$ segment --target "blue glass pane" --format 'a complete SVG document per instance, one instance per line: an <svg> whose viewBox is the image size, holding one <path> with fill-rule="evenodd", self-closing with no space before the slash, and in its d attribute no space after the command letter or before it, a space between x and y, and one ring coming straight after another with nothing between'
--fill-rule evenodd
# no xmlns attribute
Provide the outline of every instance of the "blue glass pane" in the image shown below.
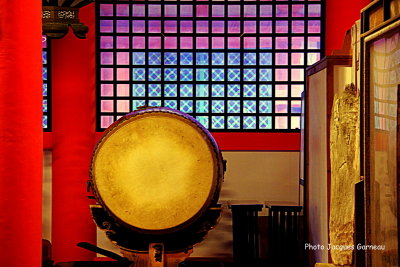
<svg viewBox="0 0 400 267"><path fill-rule="evenodd" d="M240 85L238 84L229 84L228 87L228 97L240 97Z"/></svg>
<svg viewBox="0 0 400 267"><path fill-rule="evenodd" d="M151 81L161 81L161 69L159 68L149 68L148 71L148 80Z"/></svg>
<svg viewBox="0 0 400 267"><path fill-rule="evenodd" d="M209 112L208 101L206 100L200 100L196 101L196 112L199 113L207 113Z"/></svg>
<svg viewBox="0 0 400 267"><path fill-rule="evenodd" d="M159 52L149 52L148 57L148 64L151 65L161 65L161 53ZM144 59L143 57L143 62L140 54L141 53L145 54L143 53L145 52L135 52L132 54L139 54L135 57L137 58L136 60L134 55L133 61L134 63L132 64L143 65L144 63Z"/></svg>
<svg viewBox="0 0 400 267"><path fill-rule="evenodd" d="M164 80L167 81L177 81L177 69L173 68L167 68L165 69L164 70Z"/></svg>
<svg viewBox="0 0 400 267"><path fill-rule="evenodd" d="M135 81L145 81L145 69L143 68L133 68L132 71L132 80Z"/></svg>
<svg viewBox="0 0 400 267"><path fill-rule="evenodd" d="M208 81L209 77L208 69L196 69L196 81Z"/></svg>
<svg viewBox="0 0 400 267"><path fill-rule="evenodd" d="M260 69L259 72L259 81L272 81L272 73L271 69Z"/></svg>
<svg viewBox="0 0 400 267"><path fill-rule="evenodd" d="M272 109L272 102L270 101L259 101L259 112L262 113L271 113Z"/></svg>
<svg viewBox="0 0 400 267"><path fill-rule="evenodd" d="M182 68L184 69L180 69L180 80L183 81L192 81L193 79L193 71L192 69L188 69Z"/></svg>
<svg viewBox="0 0 400 267"><path fill-rule="evenodd" d="M226 80L224 78L224 69L212 69L212 81L222 81Z"/></svg>
<svg viewBox="0 0 400 267"><path fill-rule="evenodd" d="M213 116L212 119L212 129L224 129L224 117L222 116Z"/></svg>
<svg viewBox="0 0 400 267"><path fill-rule="evenodd" d="M149 102L148 106L149 105L151 107L160 107L161 105L161 100L154 100L150 99Z"/></svg>
<svg viewBox="0 0 400 267"><path fill-rule="evenodd" d="M47 96L48 92L47 86L48 88L47 83L43 83L42 86L42 92L43 96Z"/></svg>
<svg viewBox="0 0 400 267"><path fill-rule="evenodd" d="M228 81L240 81L241 76L240 78L241 73L240 69L228 69Z"/></svg>
<svg viewBox="0 0 400 267"><path fill-rule="evenodd" d="M136 110L137 108L145 105L145 103L146 105L145 100L133 100L132 103L132 110Z"/></svg>
<svg viewBox="0 0 400 267"><path fill-rule="evenodd" d="M161 95L161 84L150 84L148 89L149 91L148 95L151 97L160 97Z"/></svg>
<svg viewBox="0 0 400 267"><path fill-rule="evenodd" d="M167 65L176 65L177 63L177 53L171 52L165 52L164 57L164 64Z"/></svg>
<svg viewBox="0 0 400 267"><path fill-rule="evenodd" d="M164 87L164 96L167 97L177 97L177 85L175 84L165 84Z"/></svg>
<svg viewBox="0 0 400 267"><path fill-rule="evenodd" d="M48 118L45 114L42 119L42 128L47 128L48 126Z"/></svg>
<svg viewBox="0 0 400 267"><path fill-rule="evenodd" d="M210 127L209 126L209 120L208 116L196 116L196 119L206 128Z"/></svg>
<svg viewBox="0 0 400 267"><path fill-rule="evenodd" d="M212 113L224 113L224 101L222 100L213 100L212 103Z"/></svg>
<svg viewBox="0 0 400 267"><path fill-rule="evenodd" d="M208 53L196 53L196 64L199 65L208 65L209 63L209 57Z"/></svg>
<svg viewBox="0 0 400 267"><path fill-rule="evenodd" d="M169 108L176 109L177 109L177 101L175 100L165 100L164 102L164 106Z"/></svg>
<svg viewBox="0 0 400 267"><path fill-rule="evenodd" d="M228 129L240 129L240 117L238 116L228 116Z"/></svg>
<svg viewBox="0 0 400 267"><path fill-rule="evenodd" d="M184 53L180 53L180 65L192 65L193 63L193 53L190 53L186 52Z"/></svg>
<svg viewBox="0 0 400 267"><path fill-rule="evenodd" d="M268 84L263 84L259 85L259 97L272 97L272 85Z"/></svg>
<svg viewBox="0 0 400 267"><path fill-rule="evenodd" d="M144 65L145 63L145 52L133 52L132 55L132 64L135 65ZM157 65L161 64L160 57L160 53L158 53L158 55L155 53L149 53L149 64L153 65ZM158 63L154 64L152 64L153 59L155 62L158 58Z"/></svg>
<svg viewBox="0 0 400 267"><path fill-rule="evenodd" d="M42 78L43 80L47 80L47 67L43 67L42 70Z"/></svg>
<svg viewBox="0 0 400 267"><path fill-rule="evenodd" d="M243 121L243 128L246 129L256 129L256 117L254 116L244 116Z"/></svg>
<svg viewBox="0 0 400 267"><path fill-rule="evenodd" d="M259 64L262 65L272 65L272 54L270 53L259 53Z"/></svg>
<svg viewBox="0 0 400 267"><path fill-rule="evenodd" d="M246 81L256 81L256 69L244 69L243 72L243 80Z"/></svg>
<svg viewBox="0 0 400 267"><path fill-rule="evenodd" d="M223 53L212 53L212 65L222 65L226 64L223 62L225 62L224 57L225 54Z"/></svg>
<svg viewBox="0 0 400 267"><path fill-rule="evenodd" d="M240 65L240 55L242 54L238 53L228 53L228 65Z"/></svg>
<svg viewBox="0 0 400 267"><path fill-rule="evenodd" d="M180 103L180 110L186 113L192 113L193 111L193 101L191 100L181 100Z"/></svg>
<svg viewBox="0 0 400 267"><path fill-rule="evenodd" d="M256 101L245 100L247 101L243 101L243 112L246 113L256 113Z"/></svg>
<svg viewBox="0 0 400 267"><path fill-rule="evenodd" d="M228 113L240 113L241 105L241 101L237 100L229 100L228 102L227 100L227 105Z"/></svg>
<svg viewBox="0 0 400 267"><path fill-rule="evenodd" d="M256 65L256 53L244 53L244 65Z"/></svg>
<svg viewBox="0 0 400 267"><path fill-rule="evenodd" d="M180 87L180 96L183 97L192 97L193 95L193 85L191 84L181 84Z"/></svg>
<svg viewBox="0 0 400 267"><path fill-rule="evenodd" d="M208 84L197 84L196 87L196 97L207 97L209 96L208 89Z"/></svg>
<svg viewBox="0 0 400 267"><path fill-rule="evenodd" d="M223 84L213 84L212 87L212 97L224 97L224 89L225 85Z"/></svg>
<svg viewBox="0 0 400 267"><path fill-rule="evenodd" d="M43 112L47 112L48 111L47 106L47 100L44 99L42 102L42 110Z"/></svg>
<svg viewBox="0 0 400 267"><path fill-rule="evenodd" d="M42 63L43 65L47 64L47 52L46 51L42 51Z"/></svg>
<svg viewBox="0 0 400 267"><path fill-rule="evenodd" d="M145 84L132 84L132 96L137 97L144 97L145 95Z"/></svg>
<svg viewBox="0 0 400 267"><path fill-rule="evenodd" d="M243 96L246 97L256 97L256 94L257 88L255 84L245 84L243 87Z"/></svg>
<svg viewBox="0 0 400 267"><path fill-rule="evenodd" d="M272 118L270 117L264 116L260 116L259 119L259 129L272 129Z"/></svg>

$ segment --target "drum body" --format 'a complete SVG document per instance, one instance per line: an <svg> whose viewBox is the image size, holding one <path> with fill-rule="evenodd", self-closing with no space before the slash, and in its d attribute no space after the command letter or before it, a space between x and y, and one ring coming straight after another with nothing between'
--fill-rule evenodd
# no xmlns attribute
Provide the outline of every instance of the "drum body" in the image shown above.
<svg viewBox="0 0 400 267"><path fill-rule="evenodd" d="M92 208L93 217L100 228L107 231L109 238L123 248L135 251L145 251L149 243L164 243L167 251L175 251L187 248L200 241L209 229L216 224L220 211L217 204L224 171L224 164L220 150L210 133L199 123L187 114L167 108L149 108L133 112L123 117L108 128L94 150L90 172L92 190L100 206ZM177 238L187 239L190 235L192 240L181 241L181 244L177 244ZM188 232L198 232L196 237ZM135 241L121 239L135 239Z"/></svg>

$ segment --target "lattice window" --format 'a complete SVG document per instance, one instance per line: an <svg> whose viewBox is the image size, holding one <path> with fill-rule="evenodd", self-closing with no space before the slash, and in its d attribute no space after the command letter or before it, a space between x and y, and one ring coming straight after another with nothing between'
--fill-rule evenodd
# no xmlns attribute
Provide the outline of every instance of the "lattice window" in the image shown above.
<svg viewBox="0 0 400 267"><path fill-rule="evenodd" d="M98 129L103 130L121 116L143 105L171 107L189 113L212 131L289 131L300 128L301 94L305 85L305 68L319 60L322 49L321 43L322 37L322 1L199 1L134 1L124 0L104 1L97 2L98 102Z"/></svg>
<svg viewBox="0 0 400 267"><path fill-rule="evenodd" d="M42 62L43 68L42 75L43 83L42 87L43 93L43 103L42 107L43 111L43 115L42 126L44 131L51 131L51 126L50 109L51 105L50 88L51 86L50 81L50 77L49 73L50 71L49 62L50 54L50 50L49 46L50 42L47 41L47 38L44 34L42 37Z"/></svg>

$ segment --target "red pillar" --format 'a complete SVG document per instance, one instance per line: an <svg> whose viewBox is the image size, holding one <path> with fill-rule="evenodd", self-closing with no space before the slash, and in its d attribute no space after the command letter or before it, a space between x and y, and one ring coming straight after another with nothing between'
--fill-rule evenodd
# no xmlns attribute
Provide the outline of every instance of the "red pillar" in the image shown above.
<svg viewBox="0 0 400 267"><path fill-rule="evenodd" d="M30 1L29 9L18 1L0 0L0 237L0 265L13 267L22 266L41 267L41 239L42 205L41 201L42 189L42 158L43 144L42 121L41 27L41 1Z"/></svg>
<svg viewBox="0 0 400 267"><path fill-rule="evenodd" d="M62 39L52 41L52 46L53 112L53 195L52 220L52 234L53 254L55 262L86 260L92 260L95 255L75 245L80 242L96 243L96 227L91 218L87 196L86 189L95 131L95 74L94 3L81 9L80 14L81 21L89 27L89 33L86 39L79 39L73 35L72 30Z"/></svg>

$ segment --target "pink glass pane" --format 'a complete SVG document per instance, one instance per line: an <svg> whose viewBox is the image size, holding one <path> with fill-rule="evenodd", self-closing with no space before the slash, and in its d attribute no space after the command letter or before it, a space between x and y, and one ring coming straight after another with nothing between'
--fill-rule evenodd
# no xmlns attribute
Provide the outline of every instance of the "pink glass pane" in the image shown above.
<svg viewBox="0 0 400 267"><path fill-rule="evenodd" d="M259 28L260 33L272 33L272 21L260 21L260 30Z"/></svg>
<svg viewBox="0 0 400 267"><path fill-rule="evenodd" d="M183 49L192 49L193 47L193 38L191 37L180 37L180 48Z"/></svg>
<svg viewBox="0 0 400 267"><path fill-rule="evenodd" d="M209 44L208 43L208 37L197 37L196 40L196 48L199 49L208 49Z"/></svg>
<svg viewBox="0 0 400 267"><path fill-rule="evenodd" d="M291 58L291 64L294 65L303 65L304 63L304 53L292 53Z"/></svg>
<svg viewBox="0 0 400 267"><path fill-rule="evenodd" d="M288 85L284 84L278 84L280 85L275 85L275 97L287 97L288 95Z"/></svg>
<svg viewBox="0 0 400 267"><path fill-rule="evenodd" d="M177 33L177 21L173 21L167 20L165 21L164 22L164 29L165 33Z"/></svg>
<svg viewBox="0 0 400 267"><path fill-rule="evenodd" d="M310 20L312 21L308 21L308 32L311 33L320 33L321 29L321 24L319 20Z"/></svg>
<svg viewBox="0 0 400 267"><path fill-rule="evenodd" d="M130 89L129 88L129 84L118 84L117 87L117 96L129 96Z"/></svg>
<svg viewBox="0 0 400 267"><path fill-rule="evenodd" d="M225 42L224 41L224 37L213 37L212 40L212 48L215 49L224 49Z"/></svg>
<svg viewBox="0 0 400 267"><path fill-rule="evenodd" d="M116 31L119 33L128 33L129 31L129 22L130 24L129 20L117 20L116 23Z"/></svg>
<svg viewBox="0 0 400 267"><path fill-rule="evenodd" d="M148 23L148 29L150 33L160 33L161 31L161 21L157 20L150 20Z"/></svg>
<svg viewBox="0 0 400 267"><path fill-rule="evenodd" d="M275 101L275 112L278 113L287 113L288 111L288 101Z"/></svg>
<svg viewBox="0 0 400 267"><path fill-rule="evenodd" d="M245 5L244 8L244 17L256 17L256 5Z"/></svg>
<svg viewBox="0 0 400 267"><path fill-rule="evenodd" d="M304 69L292 69L291 72L291 80L294 81L304 81Z"/></svg>
<svg viewBox="0 0 400 267"><path fill-rule="evenodd" d="M229 5L228 8L228 13L229 17L240 17L240 6L238 5Z"/></svg>
<svg viewBox="0 0 400 267"><path fill-rule="evenodd" d="M148 38L149 44L149 48L152 49L160 49L161 47L161 37L157 36L151 36Z"/></svg>
<svg viewBox="0 0 400 267"><path fill-rule="evenodd" d="M161 5L149 5L148 8L148 16L151 17L160 17L161 15Z"/></svg>
<svg viewBox="0 0 400 267"><path fill-rule="evenodd" d="M129 5L127 4L117 4L116 15L119 16L129 16Z"/></svg>
<svg viewBox="0 0 400 267"><path fill-rule="evenodd" d="M304 37L292 37L292 49L304 49Z"/></svg>
<svg viewBox="0 0 400 267"><path fill-rule="evenodd" d="M229 37L228 40L228 48L233 49L240 49L240 37Z"/></svg>
<svg viewBox="0 0 400 267"><path fill-rule="evenodd" d="M261 5L260 8L260 17L272 17L272 5Z"/></svg>
<svg viewBox="0 0 400 267"><path fill-rule="evenodd" d="M101 96L113 96L113 85L111 84L101 84Z"/></svg>
<svg viewBox="0 0 400 267"><path fill-rule="evenodd" d="M276 42L275 44L276 48L277 49L287 49L288 47L288 37L277 37L275 38Z"/></svg>
<svg viewBox="0 0 400 267"><path fill-rule="evenodd" d="M212 16L215 17L224 17L224 5L213 5L212 8Z"/></svg>
<svg viewBox="0 0 400 267"><path fill-rule="evenodd" d="M196 29L197 33L208 33L208 21L197 21L196 24Z"/></svg>
<svg viewBox="0 0 400 267"><path fill-rule="evenodd" d="M117 39L117 48L121 49L125 49L129 48L129 37L125 36L118 36Z"/></svg>
<svg viewBox="0 0 400 267"><path fill-rule="evenodd" d="M224 21L212 21L212 32L215 33L224 33L225 28L224 25Z"/></svg>
<svg viewBox="0 0 400 267"><path fill-rule="evenodd" d="M145 5L141 4L134 4L132 8L132 10L133 16L140 17L144 17L145 15Z"/></svg>
<svg viewBox="0 0 400 267"><path fill-rule="evenodd" d="M47 37L44 35L42 35L42 48L47 48Z"/></svg>
<svg viewBox="0 0 400 267"><path fill-rule="evenodd" d="M101 80L105 81L106 80L113 80L113 69L111 68L101 68Z"/></svg>
<svg viewBox="0 0 400 267"><path fill-rule="evenodd" d="M143 20L133 20L132 23L132 31L135 33L144 33L145 31L145 21Z"/></svg>
<svg viewBox="0 0 400 267"><path fill-rule="evenodd" d="M164 48L167 49L176 49L177 47L177 38L175 37L166 36L164 39Z"/></svg>
<svg viewBox="0 0 400 267"><path fill-rule="evenodd" d="M131 111L129 109L129 100L117 100L117 112L127 112Z"/></svg>
<svg viewBox="0 0 400 267"><path fill-rule="evenodd" d="M129 63L129 53L127 52L117 52L117 64L120 65L128 65Z"/></svg>
<svg viewBox="0 0 400 267"><path fill-rule="evenodd" d="M288 65L288 54L286 53L276 53L275 56L275 61L277 65Z"/></svg>
<svg viewBox="0 0 400 267"><path fill-rule="evenodd" d="M260 42L259 40L259 45L260 49L272 49L272 38L270 37L261 37L259 38Z"/></svg>
<svg viewBox="0 0 400 267"><path fill-rule="evenodd" d="M292 21L292 32L295 33L304 33L304 21Z"/></svg>
<svg viewBox="0 0 400 267"><path fill-rule="evenodd" d="M113 48L113 37L111 36L101 36L100 39L100 48L104 48L105 49L109 48Z"/></svg>
<svg viewBox="0 0 400 267"><path fill-rule="evenodd" d="M101 100L101 111L104 112L113 112L113 100Z"/></svg>
<svg viewBox="0 0 400 267"><path fill-rule="evenodd" d="M320 47L320 37L308 37L308 49L319 49Z"/></svg>
<svg viewBox="0 0 400 267"><path fill-rule="evenodd" d="M113 122L113 117L111 116L101 116L101 128L108 128Z"/></svg>
<svg viewBox="0 0 400 267"><path fill-rule="evenodd" d="M100 7L100 16L113 16L113 5L111 4L101 4Z"/></svg>
<svg viewBox="0 0 400 267"><path fill-rule="evenodd" d="M117 80L120 81L125 81L129 80L129 69L127 68L118 68L117 71Z"/></svg>
<svg viewBox="0 0 400 267"><path fill-rule="evenodd" d="M164 10L164 16L167 17L176 17L177 15L177 5L165 5Z"/></svg>
<svg viewBox="0 0 400 267"><path fill-rule="evenodd" d="M320 17L321 13L321 5L319 4L310 4L308 7L308 16L311 17Z"/></svg>
<svg viewBox="0 0 400 267"><path fill-rule="evenodd" d="M191 21L181 21L180 24L180 32L183 33L192 33L193 31L193 22Z"/></svg>
<svg viewBox="0 0 400 267"><path fill-rule="evenodd" d="M111 20L101 20L100 23L100 32L113 32L113 21Z"/></svg>
<svg viewBox="0 0 400 267"><path fill-rule="evenodd" d="M256 33L256 21L244 21L244 33Z"/></svg>
<svg viewBox="0 0 400 267"><path fill-rule="evenodd" d="M193 13L192 14L193 10L192 5L181 5L180 8L180 16L183 17L192 17Z"/></svg>
<svg viewBox="0 0 400 267"><path fill-rule="evenodd" d="M276 21L276 33L288 33L288 21Z"/></svg>
<svg viewBox="0 0 400 267"><path fill-rule="evenodd" d="M132 37L132 48L137 49L144 49L145 47L145 37L141 36L136 36Z"/></svg>
<svg viewBox="0 0 400 267"><path fill-rule="evenodd" d="M307 64L310 65L314 64L315 63L320 60L320 53L307 53Z"/></svg>
<svg viewBox="0 0 400 267"><path fill-rule="evenodd" d="M275 72L275 80L278 81L288 81L288 70L286 69L276 69Z"/></svg>
<svg viewBox="0 0 400 267"><path fill-rule="evenodd" d="M240 21L228 21L228 33L241 33L240 25Z"/></svg>
<svg viewBox="0 0 400 267"><path fill-rule="evenodd" d="M291 97L301 97L301 94L304 90L304 85L300 84L295 84L291 86Z"/></svg>
<svg viewBox="0 0 400 267"><path fill-rule="evenodd" d="M199 17L208 17L208 5L197 5L196 8L196 16Z"/></svg>
<svg viewBox="0 0 400 267"><path fill-rule="evenodd" d="M305 9L304 5L300 5L294 4L296 5L292 5L292 17L304 17L305 13Z"/></svg>
<svg viewBox="0 0 400 267"><path fill-rule="evenodd" d="M247 49L256 49L257 45L257 38L255 37L244 37L244 48Z"/></svg>
<svg viewBox="0 0 400 267"><path fill-rule="evenodd" d="M288 17L288 5L277 5L276 8L276 16L279 17Z"/></svg>

